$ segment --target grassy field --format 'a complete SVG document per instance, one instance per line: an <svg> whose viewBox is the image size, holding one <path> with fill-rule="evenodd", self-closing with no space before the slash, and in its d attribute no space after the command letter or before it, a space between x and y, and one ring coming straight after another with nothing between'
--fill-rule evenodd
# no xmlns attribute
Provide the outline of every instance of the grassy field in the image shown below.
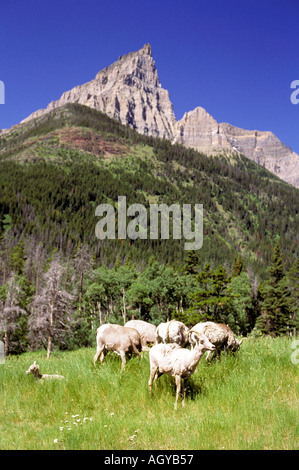
<svg viewBox="0 0 299 470"><path fill-rule="evenodd" d="M17 357L9 357L0 368L0 449L124 449L144 450L247 449L298 449L298 365L291 363L291 340L266 338L245 341L238 355L225 357L219 362L208 364L202 359L190 382L185 408L174 410L175 392L174 379L161 376L151 399L148 395L149 363L148 352L141 359L133 358L127 363L125 372L120 372L121 360L113 354L108 355L104 365L93 366L94 349L85 349L69 352L55 352L48 361L44 352L27 353ZM38 362L42 373L58 373L65 376L65 381L40 382L24 373L34 360Z"/></svg>

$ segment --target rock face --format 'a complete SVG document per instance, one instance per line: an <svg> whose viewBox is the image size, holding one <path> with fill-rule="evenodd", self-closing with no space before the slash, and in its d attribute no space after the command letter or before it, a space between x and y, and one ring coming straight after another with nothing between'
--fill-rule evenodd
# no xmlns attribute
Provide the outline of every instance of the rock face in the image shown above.
<svg viewBox="0 0 299 470"><path fill-rule="evenodd" d="M299 156L286 146L271 132L249 131L238 128L226 123L219 124L207 111L200 107L186 113L182 119L177 122L173 110L168 91L162 88L158 76L150 45L146 44L140 50L125 55L108 67L99 72L93 80L64 93L60 99L50 103L46 109L35 112L22 122L29 120L70 102L82 104L103 112L125 125L131 126L141 133L168 139L211 155L226 151L233 151L241 153L258 163L294 186L299 187Z"/></svg>
<svg viewBox="0 0 299 470"><path fill-rule="evenodd" d="M206 154L215 155L227 150L241 153L278 176L283 180L299 188L299 156L281 142L272 132L264 131L251 131L238 128L226 123L219 123L200 106L194 110L185 114L183 118L177 122L175 129L174 141L178 142L187 147L191 147Z"/></svg>
<svg viewBox="0 0 299 470"><path fill-rule="evenodd" d="M177 122L175 130L174 141L180 143L185 146L191 147L204 153L212 154L216 154L225 149L231 150L231 146L225 135L215 119L203 108L198 107L192 111L185 113L182 119Z"/></svg>
<svg viewBox="0 0 299 470"><path fill-rule="evenodd" d="M250 131L235 127L223 122L220 127L227 137L228 141L232 147L249 158L253 160L281 178L294 186L299 187L299 156L291 150L291 148L284 145L272 132Z"/></svg>
<svg viewBox="0 0 299 470"><path fill-rule="evenodd" d="M58 101L53 102L44 110L40 110L30 115L24 122L69 102L82 104L103 112L113 118L118 120L123 124L131 126L141 133L164 138L172 139L174 126L176 121L168 91L163 89L160 84L155 63L152 57L150 44L145 44L143 48L119 58L117 62L99 72L93 80L64 93Z"/></svg>

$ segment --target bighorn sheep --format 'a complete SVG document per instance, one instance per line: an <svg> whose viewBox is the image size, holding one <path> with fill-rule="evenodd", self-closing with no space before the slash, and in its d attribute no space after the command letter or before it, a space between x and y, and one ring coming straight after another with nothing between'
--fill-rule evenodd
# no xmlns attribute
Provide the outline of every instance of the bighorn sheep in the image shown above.
<svg viewBox="0 0 299 470"><path fill-rule="evenodd" d="M126 354L134 354L139 355L142 349L141 337L136 329L114 324L105 324L98 328L96 333L97 337L97 350L94 359L94 364L95 366L99 356L102 363L108 351L112 351L121 356L122 362L122 370L124 369L126 362Z"/></svg>
<svg viewBox="0 0 299 470"><path fill-rule="evenodd" d="M35 360L34 362L29 368L26 372L26 374L32 374L38 379L44 380L43 379L49 380L56 379L60 380L64 379L64 376L60 375L55 375L57 374L52 375L46 374L40 374L39 367Z"/></svg>
<svg viewBox="0 0 299 470"><path fill-rule="evenodd" d="M194 348L191 350L183 348L175 344L157 344L152 347L149 354L150 358L150 368L149 391L151 395L153 381L163 374L167 374L175 377L176 385L176 392L175 409L177 409L178 398L181 390L181 379L183 379L183 394L182 405L184 405L187 383L188 378L192 375L196 368L200 359L206 350L213 351L215 348L213 344L203 335L192 332L192 340L195 344Z"/></svg>
<svg viewBox="0 0 299 470"><path fill-rule="evenodd" d="M228 325L216 323L208 321L209 322L199 323L192 327L190 332L194 332L200 333L206 335L209 340L216 348L214 352L209 351L206 359L212 358L215 354L219 358L222 350L236 352L239 348L243 341L243 339L239 341L235 338L234 334ZM191 338L191 346L192 344L192 335Z"/></svg>
<svg viewBox="0 0 299 470"><path fill-rule="evenodd" d="M182 322L174 320L169 321L171 322L163 323L159 324L156 331L156 344L163 343L175 343L182 347L186 347L189 343L189 330Z"/></svg>
<svg viewBox="0 0 299 470"><path fill-rule="evenodd" d="M142 341L142 349L144 350L148 350L147 344L154 344L155 340L156 326L142 320L129 320L124 326L126 327L135 328L139 333L141 337Z"/></svg>

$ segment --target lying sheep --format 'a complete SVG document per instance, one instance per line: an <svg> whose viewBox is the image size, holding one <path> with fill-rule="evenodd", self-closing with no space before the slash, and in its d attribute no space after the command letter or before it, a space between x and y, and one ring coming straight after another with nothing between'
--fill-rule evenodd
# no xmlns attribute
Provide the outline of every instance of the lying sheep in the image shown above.
<svg viewBox="0 0 299 470"><path fill-rule="evenodd" d="M102 364L108 351L112 351L121 356L122 362L122 370L124 369L126 362L126 354L129 355L133 353L139 355L142 350L142 343L140 335L136 329L114 324L105 324L98 328L96 333L97 337L97 350L94 359L94 366L100 357Z"/></svg>
<svg viewBox="0 0 299 470"><path fill-rule="evenodd" d="M44 374L40 374L39 367L35 360L34 362L29 368L26 372L27 375L31 373L32 374L38 379L44 380L42 379L51 380L60 380L64 379L64 376L55 374L54 375Z"/></svg>
<svg viewBox="0 0 299 470"><path fill-rule="evenodd" d="M234 334L228 325L216 323L209 321L203 323L199 323L192 327L191 332L196 331L194 332L200 333L206 335L210 342L214 345L216 349L213 354L210 350L207 356L207 360L212 359L215 354L218 357L220 357L221 351L229 351L233 352L238 351L243 341L243 339L239 341L235 338ZM192 340L191 343L192 346Z"/></svg>
<svg viewBox="0 0 299 470"><path fill-rule="evenodd" d="M156 331L156 344L163 343L175 343L182 347L186 347L189 343L189 330L182 322L174 320L169 321L171 322L163 323L159 324Z"/></svg>
<svg viewBox="0 0 299 470"><path fill-rule="evenodd" d="M182 404L184 407L184 404L188 378L192 375L196 368L200 359L205 351L215 351L215 346L205 336L192 331L192 339L194 346L192 350L186 349L172 343L168 344L157 344L152 347L149 354L150 358L150 368L149 391L151 395L153 381L163 374L167 374L175 377L176 385L176 392L175 409L177 409L178 398L181 391L181 380L183 380L183 395Z"/></svg>

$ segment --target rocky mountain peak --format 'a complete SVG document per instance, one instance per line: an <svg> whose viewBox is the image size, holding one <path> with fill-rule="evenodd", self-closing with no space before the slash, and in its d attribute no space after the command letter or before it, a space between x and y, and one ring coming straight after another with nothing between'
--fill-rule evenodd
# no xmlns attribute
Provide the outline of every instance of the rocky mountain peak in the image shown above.
<svg viewBox="0 0 299 470"><path fill-rule="evenodd" d="M109 116L135 129L140 133L167 139L209 154L218 154L224 151L239 152L270 170L281 178L299 188L299 156L279 141L277 137L270 132L249 131L235 127L225 123L218 123L203 107L198 107L187 113L177 123L168 91L162 88L159 81L157 69L153 58L151 45L147 43L139 50L119 57L117 61L97 73L95 79L64 93L59 100L50 103L46 109L37 111L22 122L29 120L70 102L82 104L103 112Z"/></svg>
<svg viewBox="0 0 299 470"><path fill-rule="evenodd" d="M146 43L143 47L142 49L146 52L144 53L150 54L148 55L152 56L152 52L151 45L148 43Z"/></svg>
<svg viewBox="0 0 299 470"><path fill-rule="evenodd" d="M142 134L148 134L157 137L172 139L174 126L176 122L168 91L161 87L150 44L145 44L140 50L121 56L116 62L100 71L93 80L64 93L60 99L49 104L45 110L39 110L28 117L23 122L38 116L53 109L71 102L82 104L101 111L124 124L132 127Z"/></svg>
<svg viewBox="0 0 299 470"><path fill-rule="evenodd" d="M210 155L217 155L225 151L236 152L244 155L267 169L295 187L299 187L299 156L286 146L270 131L245 130L226 123L218 123L204 108L198 107L191 111L185 114L181 120L176 123L175 130L174 141L182 144L187 147L191 147L197 150Z"/></svg>
<svg viewBox="0 0 299 470"><path fill-rule="evenodd" d="M125 85L135 86L139 89L146 86L150 88L150 89L161 86L158 78L158 75L155 63L152 57L150 44L145 44L141 49L135 52L132 52L120 57L116 62L97 73L95 80L104 86L106 85L110 88L122 80Z"/></svg>
<svg viewBox="0 0 299 470"><path fill-rule="evenodd" d="M183 145L197 149L205 153L218 153L223 149L231 148L225 136L220 130L217 122L203 107L197 107L192 111L185 113L183 117L176 125L175 141Z"/></svg>

